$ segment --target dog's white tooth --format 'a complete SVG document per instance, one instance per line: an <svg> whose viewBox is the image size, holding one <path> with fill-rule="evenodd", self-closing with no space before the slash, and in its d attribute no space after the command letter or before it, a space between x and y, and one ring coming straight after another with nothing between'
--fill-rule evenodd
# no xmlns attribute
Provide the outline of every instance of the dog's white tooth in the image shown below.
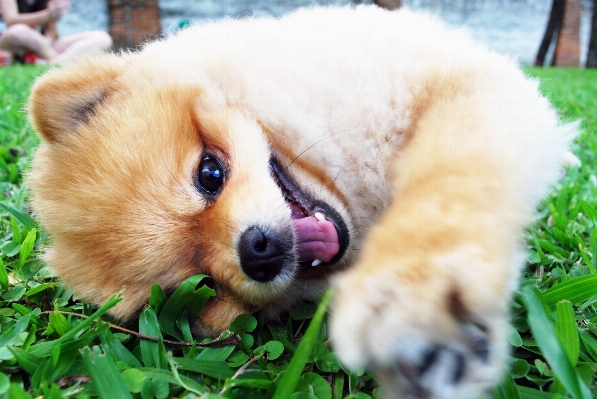
<svg viewBox="0 0 597 399"><path fill-rule="evenodd" d="M317 266L323 262L319 259L315 259L315 261L314 259L311 265L312 266L314 267Z"/></svg>
<svg viewBox="0 0 597 399"><path fill-rule="evenodd" d="M322 221L326 220L325 216L320 212L315 212L313 216L319 221Z"/></svg>

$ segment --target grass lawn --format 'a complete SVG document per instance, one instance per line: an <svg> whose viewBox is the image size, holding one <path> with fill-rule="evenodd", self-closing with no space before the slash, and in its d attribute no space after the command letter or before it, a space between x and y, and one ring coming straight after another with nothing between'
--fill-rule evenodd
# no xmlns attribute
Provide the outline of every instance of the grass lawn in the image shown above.
<svg viewBox="0 0 597 399"><path fill-rule="evenodd" d="M72 397L129 398L232 398L327 399L380 397L374 381L367 373L349 373L339 365L327 342L323 306L316 312L317 304L298 307L281 323L265 323L260 315L242 315L222 337L231 339L228 345L212 347L171 345L163 340L191 341L187 301L198 303L212 294L199 277L189 280L168 300L156 285L150 303L138 320L123 327L158 338L157 342L146 340L109 325L110 319L102 314L118 300L118 295L98 310L81 303L64 287L55 280L38 256L47 237L27 213L27 191L23 184L23 173L38 142L23 110L32 81L45 69L31 66L14 66L0 70L0 398ZM503 383L487 396L501 399L581 398L597 397L597 190L597 70L527 69L528 74L541 79L543 91L560 111L565 121L581 121L581 132L573 149L583 163L581 167L569 169L559 184L545 201L527 235L529 259L519 290L512 303L512 325L509 339L512 349L508 370Z"/></svg>

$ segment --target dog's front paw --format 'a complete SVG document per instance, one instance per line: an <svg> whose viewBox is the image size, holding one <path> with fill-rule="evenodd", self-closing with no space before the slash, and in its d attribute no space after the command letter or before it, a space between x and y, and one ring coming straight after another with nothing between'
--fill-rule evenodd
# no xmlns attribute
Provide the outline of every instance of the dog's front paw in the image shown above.
<svg viewBox="0 0 597 399"><path fill-rule="evenodd" d="M394 343L386 347L387 352L379 359L373 351L368 361L369 366L383 387L386 398L416 399L430 398L475 398L485 389L495 383L496 366L490 362L491 350L495 350L486 331L473 324L463 324L461 333L450 342L439 342L428 335L421 329L417 331L414 329ZM429 327L440 329L439 325Z"/></svg>
<svg viewBox="0 0 597 399"><path fill-rule="evenodd" d="M444 256L434 265L432 259L421 269L411 267L401 268L396 266L396 261L384 266L382 259L376 259L375 268L361 264L337 281L337 293L332 314L331 330L334 347L341 361L350 368L365 367L372 371L381 384L386 398L421 399L475 398L500 380L506 353L504 300L492 290L491 283L467 279L467 271L459 270L464 260L458 255L446 263ZM469 268L476 266L467 262Z"/></svg>

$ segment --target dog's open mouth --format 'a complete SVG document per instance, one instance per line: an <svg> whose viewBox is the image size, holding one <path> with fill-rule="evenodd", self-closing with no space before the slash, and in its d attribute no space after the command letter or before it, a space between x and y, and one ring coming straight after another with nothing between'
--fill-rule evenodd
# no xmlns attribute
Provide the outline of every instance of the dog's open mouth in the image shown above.
<svg viewBox="0 0 597 399"><path fill-rule="evenodd" d="M283 194L292 211L292 220L297 236L297 241L295 248L298 261L304 266L311 266L330 265L339 261L345 253L349 243L349 235L347 227L343 219L338 212L325 202L319 200L315 200L298 186L285 172L281 165L274 157L270 159L270 170L273 177Z"/></svg>

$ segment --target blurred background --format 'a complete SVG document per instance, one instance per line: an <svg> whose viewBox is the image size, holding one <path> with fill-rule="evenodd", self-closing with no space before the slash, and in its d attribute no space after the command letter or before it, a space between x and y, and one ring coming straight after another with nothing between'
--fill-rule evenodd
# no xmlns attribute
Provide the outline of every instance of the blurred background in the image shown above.
<svg viewBox="0 0 597 399"><path fill-rule="evenodd" d="M146 17L138 12L139 8L146 7L146 12L157 5L157 16L146 18L159 20L159 26L148 35L171 34L188 22L195 23L229 16L233 17L273 15L277 16L302 6L335 4L340 5L354 4L355 0L320 0L316 2L311 0L199 0L195 1L181 0L128 1L120 0L72 0L71 10L59 23L60 34L68 34L91 29L109 30L115 40L121 47L134 46L139 41L129 32L123 34L124 39L118 39L114 20L119 11L125 24L131 25ZM551 0L402 0L402 6L437 14L452 25L461 26L472 32L473 36L484 42L491 48L515 57L523 64L533 64L544 35L552 6L558 2ZM580 6L580 64L585 65L590 32L593 0L576 0ZM554 44L547 50L553 52ZM545 56L549 63L551 55Z"/></svg>

